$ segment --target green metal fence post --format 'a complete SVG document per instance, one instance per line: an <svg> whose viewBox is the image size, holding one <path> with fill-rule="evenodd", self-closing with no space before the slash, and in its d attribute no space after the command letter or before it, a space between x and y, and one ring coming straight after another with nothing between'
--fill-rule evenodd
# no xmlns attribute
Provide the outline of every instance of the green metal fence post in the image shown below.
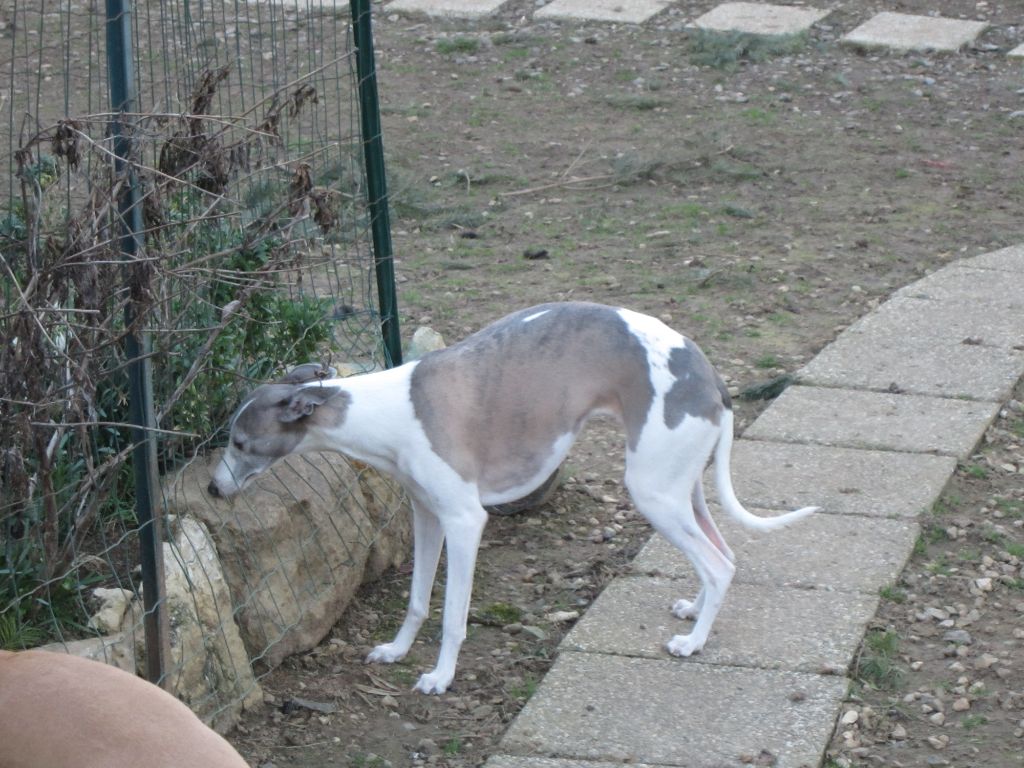
<svg viewBox="0 0 1024 768"><path fill-rule="evenodd" d="M368 203L375 260L375 271L380 307L383 339L389 366L401 365L402 358L387 191L372 32L370 0L351 0L351 6L360 106L361 126L367 181Z"/></svg>
<svg viewBox="0 0 1024 768"><path fill-rule="evenodd" d="M148 356L150 341L146 333L136 327L137 312L130 299L125 311L126 335L125 350L128 361L130 421L132 425L133 461L142 571L147 678L157 684L164 682L169 651L163 581L162 518L154 498L158 487L151 371ZM131 285L132 263L137 260L142 240L143 223L141 194L128 160L131 150L128 113L136 108L129 0L106 0L106 34L108 73L111 98L111 111L117 115L112 124L116 174L125 174L126 183L118 208L122 232L119 242L121 254L125 262L125 278Z"/></svg>

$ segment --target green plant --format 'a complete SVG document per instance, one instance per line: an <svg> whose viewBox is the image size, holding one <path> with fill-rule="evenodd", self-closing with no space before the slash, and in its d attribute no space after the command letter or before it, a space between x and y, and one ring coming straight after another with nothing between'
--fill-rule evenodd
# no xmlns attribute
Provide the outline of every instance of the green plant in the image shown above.
<svg viewBox="0 0 1024 768"><path fill-rule="evenodd" d="M895 660L899 650L899 637L894 631L874 629L868 632L856 658L854 664L854 677L863 684L881 690L896 690L902 683L904 674Z"/></svg>
<svg viewBox="0 0 1024 768"><path fill-rule="evenodd" d="M880 591L880 596L882 599L901 604L905 602L907 598L907 593L904 591L894 586L885 586Z"/></svg>
<svg viewBox="0 0 1024 768"><path fill-rule="evenodd" d="M444 745L442 750L445 755L450 756L455 756L461 751L462 747L461 739L457 736L452 736Z"/></svg>
<svg viewBox="0 0 1024 768"><path fill-rule="evenodd" d="M442 55L447 55L460 53L465 54L471 54L477 52L480 46L480 41L476 38L465 36L456 36L449 38L443 38L438 40L435 45L435 50Z"/></svg>

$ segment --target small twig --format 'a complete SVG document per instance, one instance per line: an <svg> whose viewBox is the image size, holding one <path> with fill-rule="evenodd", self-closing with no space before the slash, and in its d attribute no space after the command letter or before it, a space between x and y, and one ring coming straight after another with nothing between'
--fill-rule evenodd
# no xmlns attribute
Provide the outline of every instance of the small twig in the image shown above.
<svg viewBox="0 0 1024 768"><path fill-rule="evenodd" d="M614 178L616 174L611 173L571 179L566 179L530 188L508 192L499 193L499 196L506 197L526 195L553 188L564 187L571 185Z"/></svg>

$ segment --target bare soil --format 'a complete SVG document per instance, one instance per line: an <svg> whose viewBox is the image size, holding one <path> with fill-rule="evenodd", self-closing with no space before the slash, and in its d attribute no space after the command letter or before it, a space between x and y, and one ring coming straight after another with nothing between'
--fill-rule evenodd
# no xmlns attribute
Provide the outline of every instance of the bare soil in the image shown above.
<svg viewBox="0 0 1024 768"><path fill-rule="evenodd" d="M642 27L532 21L533 3L513 0L497 17L476 23L404 18L379 8L376 29L403 333L428 323L452 342L513 309L544 301L576 298L623 305L657 315L700 343L736 394L796 369L893 291L949 261L1023 241L1024 84L1020 64L1003 55L1024 36L1019 2L846 1L804 40L772 50L706 43L702 52L683 23L712 5L685 0ZM263 680L268 702L230 737L254 766L477 766L484 762L548 668L572 619L558 621L558 612L582 611L650 536L621 487L622 452L615 429L600 423L586 432L567 466L568 479L548 504L530 513L490 521L478 566L470 630L453 689L441 698L409 692L437 652L438 618L430 620L409 659L389 667L361 663L370 646L392 635L403 615L409 573L394 573L364 591L320 649L290 661ZM849 704L858 721L839 728L828 758L835 765L1021 765L1024 691L1020 657L1024 596L1021 586L1023 421L1010 406L974 459L962 468L912 562L884 603L861 661L879 657L880 678L863 671ZM993 25L970 51L948 56L859 51L839 45L838 38L880 9L988 20ZM741 430L764 404L739 400ZM963 628L971 642L944 641L945 631Z"/></svg>

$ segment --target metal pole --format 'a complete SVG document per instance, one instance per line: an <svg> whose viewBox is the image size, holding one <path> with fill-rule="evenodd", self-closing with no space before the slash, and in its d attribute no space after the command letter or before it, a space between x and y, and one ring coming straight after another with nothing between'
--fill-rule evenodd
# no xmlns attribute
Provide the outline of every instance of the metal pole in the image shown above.
<svg viewBox="0 0 1024 768"><path fill-rule="evenodd" d="M164 683L169 650L163 579L162 518L153 498L158 488L151 373L149 357L150 341L147 334L135 325L139 314L130 299L125 311L126 335L125 350L128 361L130 421L132 425L133 463L142 573L146 654L146 678L158 684ZM131 284L131 275L142 244L142 200L137 180L128 161L131 149L128 113L136 108L132 51L130 0L106 0L106 31L108 70L112 112L121 114L112 122L116 176L124 175L126 182L118 207L122 232L119 243L125 266L125 278Z"/></svg>
<svg viewBox="0 0 1024 768"><path fill-rule="evenodd" d="M360 102L361 124L367 180L368 203L375 260L375 270L382 323L382 333L389 366L401 365L402 356L389 215L389 211L373 44L370 0L351 0L354 40L356 47L356 64Z"/></svg>

